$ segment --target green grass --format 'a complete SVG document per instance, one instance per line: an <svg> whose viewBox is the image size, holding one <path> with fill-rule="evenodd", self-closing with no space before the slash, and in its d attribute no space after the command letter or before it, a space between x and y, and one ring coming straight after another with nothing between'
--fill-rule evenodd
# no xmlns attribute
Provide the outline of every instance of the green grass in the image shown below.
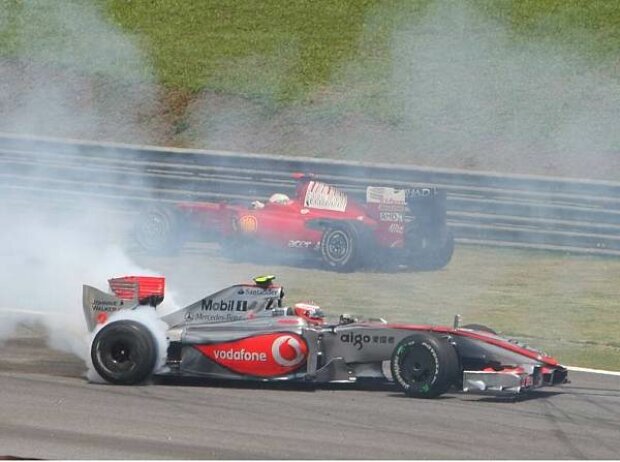
<svg viewBox="0 0 620 462"><path fill-rule="evenodd" d="M157 80L168 87L194 92L205 89L283 102L304 99L327 92L346 91L359 107L371 107L391 90L386 79L390 71L393 32L405 24L415 35L415 26L438 2L431 0L401 0L390 2L375 0L304 0L285 2L280 0L196 2L177 0L132 1L124 0L91 0L93 5L112 27L126 33L144 54L148 69L152 63ZM491 18L508 28L516 41L547 42L578 53L592 60L608 59L617 60L620 43L620 2L585 0L479 0L466 3L482 17ZM84 2L66 0L62 2L3 0L0 26L0 54L54 60L71 57L90 62L89 70L97 70L96 62L102 46L111 36L79 20L71 11L84 9ZM120 78L127 73L126 66L110 66Z"/></svg>
<svg viewBox="0 0 620 462"><path fill-rule="evenodd" d="M384 80L391 67L391 40L396 28L422 21L433 0L417 0L385 2L374 0L306 0L291 2L276 0L245 2L230 0L214 2L188 2L180 0L165 0L146 2L129 2L125 0L111 0L104 3L114 22L144 39L163 83L167 85L196 91L204 88L236 94L292 99L301 98L334 85L354 86L354 93L364 100L368 96L364 90L388 92L389 88L376 88L376 82ZM518 40L546 41L596 59L618 56L620 42L620 2L583 0L577 1L548 0L508 1L484 0L468 2L474 9L508 27ZM339 72L348 67L358 68L342 82L338 82Z"/></svg>
<svg viewBox="0 0 620 462"><path fill-rule="evenodd" d="M53 2L37 0L3 0L0 9L0 56L53 65L60 69L75 71L87 77L102 77L106 79L131 82L151 81L153 71L150 58L139 46L141 38L119 33L105 19L104 5L94 1L88 2L73 0L64 0L60 2Z"/></svg>
<svg viewBox="0 0 620 462"><path fill-rule="evenodd" d="M620 296L620 260L542 252L466 246L458 246L453 260L445 270L433 272L359 273L343 274L268 264L233 263L223 258L215 248L198 246L186 250L180 260L141 258L140 263L163 272L168 276L170 290L176 291L178 303L185 304L199 298L212 290L268 272L277 274L279 283L285 286L288 302L313 301L321 305L327 313L338 315L343 312L375 317L380 316L392 321L452 325L454 314L461 314L464 323L479 323L488 325L506 335L516 337L557 357L562 363L577 366L620 370L620 315L618 311Z"/></svg>
<svg viewBox="0 0 620 462"><path fill-rule="evenodd" d="M620 45L620 3L616 1L600 0L532 0L506 1L482 0L478 5L490 15L509 24L514 33L522 39L537 41L553 42L565 48L577 51L583 55L595 59L611 57L617 57Z"/></svg>
<svg viewBox="0 0 620 462"><path fill-rule="evenodd" d="M110 17L125 29L143 37L157 68L160 81L166 85L196 91L208 88L212 90L256 97L273 97L286 100L304 95L329 81L336 67L356 54L359 38L364 26L365 17L381 1L375 0L303 0L292 2L269 0L247 2L232 0L213 2L191 2L176 0L145 2L128 2L124 0L110 0L106 4Z"/></svg>

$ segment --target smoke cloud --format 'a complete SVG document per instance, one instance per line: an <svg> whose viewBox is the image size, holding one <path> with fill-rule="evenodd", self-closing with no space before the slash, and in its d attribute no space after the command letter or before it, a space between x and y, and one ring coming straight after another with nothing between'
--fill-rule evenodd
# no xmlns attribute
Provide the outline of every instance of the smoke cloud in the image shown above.
<svg viewBox="0 0 620 462"><path fill-rule="evenodd" d="M156 84L151 63L135 42L135 38L123 32L106 20L100 7L90 2L65 2L29 1L19 3L19 8L6 9L0 20L10 27L15 44L14 55L20 59L3 58L0 67L0 131L74 138L120 141L136 143L158 143L168 134L160 116L159 89Z"/></svg>
<svg viewBox="0 0 620 462"><path fill-rule="evenodd" d="M505 25L485 17L467 2L437 2L419 24L400 28L393 36L393 70L390 82L395 91L394 103L402 106L403 128L408 128L409 151L431 154L435 163L452 167L462 165L464 161L474 168L580 176L594 167L595 174L603 175L612 160L617 165L620 146L620 133L615 129L620 113L620 82L605 72L602 65L597 66L558 44L515 38Z"/></svg>
<svg viewBox="0 0 620 462"><path fill-rule="evenodd" d="M153 102L158 100L150 65L131 39L105 20L96 6L82 2L34 2L21 2L17 44L20 60L5 60L0 68L0 130L22 133L104 139L152 142L150 127L140 123L143 117L154 110ZM0 254L3 263L0 269L0 343L11 335L18 324L41 325L46 329L49 347L72 353L89 362L89 346L92 336L88 333L82 310L82 283L106 290L109 278L130 275L158 275L153 271L140 267L128 257L119 243L126 239L126 217L89 198L88 178L83 177L83 193L57 204L54 194L22 197L19 192L0 189ZM34 178L47 166L34 160L26 172L24 164L15 169L7 162L0 164L2 176ZM142 319L149 326L155 325L151 314L141 311L122 315ZM17 20L4 13L0 17L4 25ZM70 179L59 172L53 179L59 182ZM153 329L161 345L162 339L160 326ZM172 298L167 292L165 304L174 305Z"/></svg>
<svg viewBox="0 0 620 462"><path fill-rule="evenodd" d="M84 359L88 353L87 328L82 310L81 289L83 283L106 290L108 278L129 275L158 275L153 271L142 268L135 264L115 242L121 241L123 234L120 230L101 233L114 218L101 212L79 214L64 212L61 220L41 209L22 211L5 207L0 212L0 216L4 224L0 232L0 253L4 262L0 271L0 315L8 320L0 332L0 340L9 335L17 322L42 324L47 330L51 347L73 353ZM167 293L167 303L175 303Z"/></svg>
<svg viewBox="0 0 620 462"><path fill-rule="evenodd" d="M410 163L427 166L580 177L620 179L620 131L616 129L620 113L620 84L609 62L594 63L563 44L517 36L507 24L491 18L473 2L435 1L415 14L395 19L393 10L382 7L370 12L360 42L360 55L336 69L330 83L302 103L274 110L267 105L242 98L205 93L190 105L187 118L190 126L183 139L187 144L218 149L303 155L356 160ZM380 56L368 55L385 26L394 27Z"/></svg>

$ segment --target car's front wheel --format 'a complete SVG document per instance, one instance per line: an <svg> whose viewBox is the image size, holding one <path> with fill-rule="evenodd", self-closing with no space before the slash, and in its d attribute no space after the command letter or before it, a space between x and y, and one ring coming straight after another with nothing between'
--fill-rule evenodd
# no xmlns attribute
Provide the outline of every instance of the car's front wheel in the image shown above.
<svg viewBox="0 0 620 462"><path fill-rule="evenodd" d="M106 325L96 334L91 347L91 357L94 368L105 381L115 384L131 385L143 382L153 373L157 359L157 349L154 337L147 327L138 322L129 320L119 320Z"/></svg>
<svg viewBox="0 0 620 462"><path fill-rule="evenodd" d="M405 394L411 397L424 398L434 398L448 391L450 387L458 382L459 362L455 348L444 338L439 337L431 333L416 333L404 339L398 344L393 353L390 364L393 379Z"/></svg>

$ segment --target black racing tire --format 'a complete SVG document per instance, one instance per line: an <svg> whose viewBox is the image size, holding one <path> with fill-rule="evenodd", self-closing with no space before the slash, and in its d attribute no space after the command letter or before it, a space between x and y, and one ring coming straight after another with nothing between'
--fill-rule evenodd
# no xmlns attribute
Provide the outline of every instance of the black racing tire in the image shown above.
<svg viewBox="0 0 620 462"><path fill-rule="evenodd" d="M359 260L359 239L358 234L353 226L345 223L341 224L331 225L325 229L320 242L320 252L322 261L325 267L329 269L341 272L348 272L352 271L358 266Z"/></svg>
<svg viewBox="0 0 620 462"><path fill-rule="evenodd" d="M94 368L104 380L112 384L125 385L139 384L149 378L153 372L157 361L157 348L155 340L148 328L139 322L128 320L122 320L113 322L103 327L96 335L91 346L91 357Z"/></svg>
<svg viewBox="0 0 620 462"><path fill-rule="evenodd" d="M150 255L161 256L173 256L178 254L185 240L185 232L183 220L179 211L170 206L158 205L148 209L140 214L134 227L133 234L134 240L140 248Z"/></svg>
<svg viewBox="0 0 620 462"><path fill-rule="evenodd" d="M454 384L458 383L460 369L458 356L454 347L444 338L439 337L431 333L416 333L402 340L396 347L393 352L390 364L393 380L407 396L418 398L434 398L447 392Z"/></svg>
<svg viewBox="0 0 620 462"><path fill-rule="evenodd" d="M498 335L496 331L489 327L485 325L479 324L466 324L468 325L460 326L461 327L467 329L475 330L488 333L495 335Z"/></svg>
<svg viewBox="0 0 620 462"><path fill-rule="evenodd" d="M415 230L408 233L407 240L407 254L408 264L414 269L420 271L429 271L442 269L451 261L454 251L454 236L451 230L446 227L430 236L423 237L417 236Z"/></svg>

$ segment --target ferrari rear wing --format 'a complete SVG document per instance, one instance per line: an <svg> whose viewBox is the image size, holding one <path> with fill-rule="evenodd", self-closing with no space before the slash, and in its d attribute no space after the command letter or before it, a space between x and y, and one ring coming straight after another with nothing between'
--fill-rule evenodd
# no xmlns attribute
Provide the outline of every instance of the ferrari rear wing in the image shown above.
<svg viewBox="0 0 620 462"><path fill-rule="evenodd" d="M397 216L394 213L414 216L418 226L430 229L437 229L446 224L446 192L433 186L415 187L399 189L390 187L370 186L366 190L366 201L369 207L378 217L380 221L403 221L403 215Z"/></svg>

